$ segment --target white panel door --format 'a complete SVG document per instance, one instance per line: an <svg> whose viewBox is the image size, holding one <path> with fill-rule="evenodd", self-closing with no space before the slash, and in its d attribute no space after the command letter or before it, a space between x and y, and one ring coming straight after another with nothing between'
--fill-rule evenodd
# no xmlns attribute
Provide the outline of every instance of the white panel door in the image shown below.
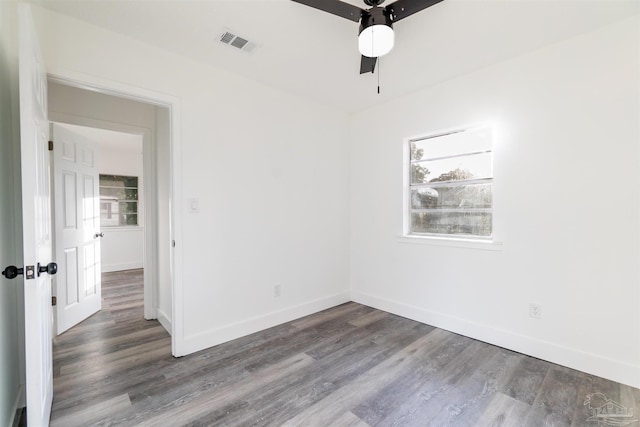
<svg viewBox="0 0 640 427"><path fill-rule="evenodd" d="M52 362L52 330L51 277L45 272L40 273L39 264L48 265L52 260L49 152L48 148L47 93L46 75L29 6L25 4L19 4L19 70L22 198L24 285L26 397L28 426L47 426L49 420L53 395Z"/></svg>
<svg viewBox="0 0 640 427"><path fill-rule="evenodd" d="M54 185L55 251L58 262L58 273L55 280L57 301L56 312L56 328L59 335L101 309L101 300L100 229L99 194L99 177L96 162L97 150L82 136L59 124L52 124L52 139L54 143Z"/></svg>

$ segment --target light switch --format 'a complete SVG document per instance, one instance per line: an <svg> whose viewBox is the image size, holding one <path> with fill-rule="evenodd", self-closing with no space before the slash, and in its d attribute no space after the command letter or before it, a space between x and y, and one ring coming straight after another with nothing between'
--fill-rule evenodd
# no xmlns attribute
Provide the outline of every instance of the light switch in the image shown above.
<svg viewBox="0 0 640 427"><path fill-rule="evenodd" d="M188 200L189 212L192 213L199 213L200 209L199 208L199 199L197 198L191 198L189 199Z"/></svg>

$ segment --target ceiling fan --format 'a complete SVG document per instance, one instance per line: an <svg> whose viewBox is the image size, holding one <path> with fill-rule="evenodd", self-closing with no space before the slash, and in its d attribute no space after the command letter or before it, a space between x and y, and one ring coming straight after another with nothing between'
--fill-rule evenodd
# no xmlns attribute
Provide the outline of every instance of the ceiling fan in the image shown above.
<svg viewBox="0 0 640 427"><path fill-rule="evenodd" d="M398 0L384 7L380 6L386 0L363 0L370 9L362 9L354 5L338 0L291 0L302 4L360 23L358 42L361 59L360 74L374 72L377 58L390 52L394 44L393 24L398 21L436 4L444 0Z"/></svg>

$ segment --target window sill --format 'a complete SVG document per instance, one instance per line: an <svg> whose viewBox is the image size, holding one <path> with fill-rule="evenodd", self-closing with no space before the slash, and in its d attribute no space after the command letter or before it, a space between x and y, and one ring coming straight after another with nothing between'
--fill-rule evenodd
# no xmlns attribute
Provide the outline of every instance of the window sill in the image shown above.
<svg viewBox="0 0 640 427"><path fill-rule="evenodd" d="M101 226L101 231L105 232L108 231L120 232L133 231L142 230L143 228L142 226L138 225L131 225L129 226Z"/></svg>
<svg viewBox="0 0 640 427"><path fill-rule="evenodd" d="M489 241L458 238L434 237L426 236L403 235L405 236L397 236L396 240L399 243L424 245L435 246L453 247L478 250L501 251L503 250L503 242L495 241Z"/></svg>

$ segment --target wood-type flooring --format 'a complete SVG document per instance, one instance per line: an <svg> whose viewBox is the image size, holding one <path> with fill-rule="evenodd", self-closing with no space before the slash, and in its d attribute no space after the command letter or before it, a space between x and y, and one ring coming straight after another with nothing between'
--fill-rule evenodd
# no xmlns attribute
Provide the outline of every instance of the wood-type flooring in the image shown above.
<svg viewBox="0 0 640 427"><path fill-rule="evenodd" d="M639 426L640 390L540 360L352 302L181 358L172 358L169 335L158 322L143 320L142 270L103 274L103 310L54 340L54 397L51 426L65 426L440 426L588 426L609 425L602 408L618 412L615 422L628 421L630 426Z"/></svg>

